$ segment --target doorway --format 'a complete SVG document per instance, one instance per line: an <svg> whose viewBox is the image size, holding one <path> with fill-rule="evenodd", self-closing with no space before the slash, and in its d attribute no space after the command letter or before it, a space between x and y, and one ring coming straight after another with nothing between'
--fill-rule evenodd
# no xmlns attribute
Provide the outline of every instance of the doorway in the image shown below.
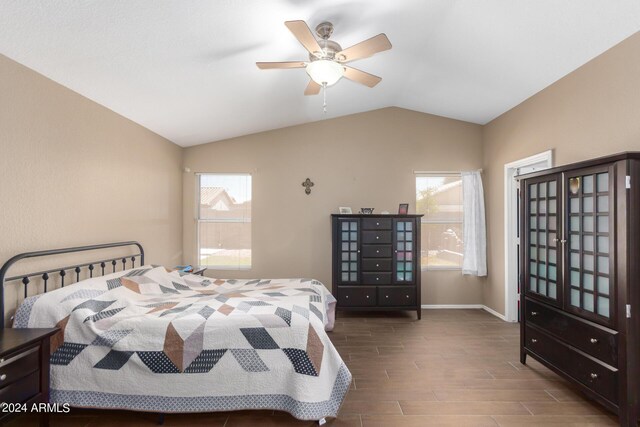
<svg viewBox="0 0 640 427"><path fill-rule="evenodd" d="M519 256L520 244L519 228L520 214L520 190L519 182L516 178L520 175L552 167L553 163L552 149L529 157L505 164L504 168L505 190L504 196L505 208L505 320L513 323L519 321L520 309L520 260Z"/></svg>

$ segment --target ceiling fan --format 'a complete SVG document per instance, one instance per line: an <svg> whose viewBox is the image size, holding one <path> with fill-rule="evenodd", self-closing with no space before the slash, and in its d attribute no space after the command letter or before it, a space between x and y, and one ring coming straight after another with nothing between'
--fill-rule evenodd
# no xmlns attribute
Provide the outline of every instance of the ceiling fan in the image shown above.
<svg viewBox="0 0 640 427"><path fill-rule="evenodd" d="M285 21L287 27L299 41L309 51L309 61L267 62L256 62L259 69L279 69L304 68L311 79L303 94L307 95L315 95L319 93L321 88L325 88L334 84L344 77L351 80L369 87L375 87L382 79L376 76L346 65L344 65L353 61L369 57L379 52L391 49L392 45L384 33L378 35L343 50L337 42L329 39L333 31L333 25L329 22L323 22L318 25L315 30L320 39L316 39L307 24L303 20Z"/></svg>

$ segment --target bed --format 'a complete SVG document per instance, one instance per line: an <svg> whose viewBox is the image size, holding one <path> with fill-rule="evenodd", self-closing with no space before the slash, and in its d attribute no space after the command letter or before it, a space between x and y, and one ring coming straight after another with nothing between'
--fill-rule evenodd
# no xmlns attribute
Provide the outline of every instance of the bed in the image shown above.
<svg viewBox="0 0 640 427"><path fill-rule="evenodd" d="M16 312L13 324L14 328L59 327L61 331L51 339L51 403L68 403L73 407L111 408L166 413L207 412L249 409L269 409L285 411L299 419L316 420L336 416L351 383L351 374L325 332L333 328L335 300L321 282L311 279L274 279L232 280L216 279L170 271L161 266L137 265L133 256L129 269L123 261L120 271L105 272L104 265L116 267L113 261L86 263L80 267L101 266L103 275L93 277L40 294L28 296L24 277L44 277L45 271L5 279L6 269L0 270L0 279L3 284L12 280L25 284L25 297ZM80 279L78 267L70 266L70 270ZM137 243L130 242L139 246L141 265L145 254Z"/></svg>

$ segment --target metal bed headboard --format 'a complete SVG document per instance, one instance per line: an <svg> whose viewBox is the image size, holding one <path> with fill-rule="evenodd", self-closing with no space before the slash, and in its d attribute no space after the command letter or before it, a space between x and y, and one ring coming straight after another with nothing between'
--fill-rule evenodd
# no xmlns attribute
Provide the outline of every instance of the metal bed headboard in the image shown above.
<svg viewBox="0 0 640 427"><path fill-rule="evenodd" d="M4 328L4 317L5 313L4 300L5 283L19 281L24 285L24 298L28 298L28 286L31 281L31 278L38 277L44 282L44 291L46 294L48 281L53 278L50 274L59 276L61 283L61 287L65 287L65 279L68 271L71 271L70 280L73 280L73 272L76 275L75 282L80 281L80 274L85 267L89 273L89 277L94 277L94 270L100 269L99 277L105 274L105 270L110 264L112 272L116 272L116 266L121 262L123 270L127 269L126 265L129 260L131 261L131 269L135 267L137 257L140 258L140 265L144 265L144 251L142 245L136 241L128 241L124 242L119 242L85 246L38 251L22 253L15 256L8 260L0 269L0 284L2 288L0 294L0 328ZM135 254L122 257L109 258L86 263L77 264L40 271L22 274L7 278L6 275L9 269L17 262L24 259L103 249L122 247L127 246L136 246L139 252Z"/></svg>

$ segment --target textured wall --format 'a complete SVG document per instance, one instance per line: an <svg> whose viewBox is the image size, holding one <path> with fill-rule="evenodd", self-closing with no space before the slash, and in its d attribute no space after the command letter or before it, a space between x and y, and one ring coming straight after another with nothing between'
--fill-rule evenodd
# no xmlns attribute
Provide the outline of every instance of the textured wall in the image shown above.
<svg viewBox="0 0 640 427"><path fill-rule="evenodd" d="M504 164L553 148L555 166L624 151L640 151L640 32L632 36L498 118L483 127L485 183L487 207L490 279L484 291L484 304L504 314Z"/></svg>
<svg viewBox="0 0 640 427"><path fill-rule="evenodd" d="M27 68L0 55L0 210L0 260L5 260L19 252L124 240L138 240L147 248L147 262L170 265L182 262L182 149L165 139ZM6 294L8 309L16 305L15 286L8 285Z"/></svg>
<svg viewBox="0 0 640 427"><path fill-rule="evenodd" d="M627 150L640 150L640 34L636 34L495 120L484 127L396 108L390 108L251 135L181 150L171 142L0 55L0 155L2 211L0 253L2 259L27 250L128 239L140 239L148 250L148 262L171 265L184 261L195 262L195 175L181 173L182 165L199 172L249 172L253 174L253 269L248 272L219 271L215 275L228 277L314 276L329 285L331 264L329 216L339 206L369 206L394 212L400 202L415 203L413 170L460 170L484 167L488 225L489 279L464 278L457 272L426 272L423 276L423 304L484 304L504 313L504 267L503 164L552 148L558 165ZM306 196L300 183L308 176L316 183L311 196ZM9 306L16 299L12 289L8 289Z"/></svg>
<svg viewBox="0 0 640 427"><path fill-rule="evenodd" d="M184 165L193 171L184 175L184 242L185 262L196 262L195 191L196 187L194 172L247 172L253 174L253 268L248 272L218 271L209 273L220 277L314 277L331 287L331 242L330 213L337 213L338 206L351 206L355 212L361 207L373 207L378 211L397 212L399 203L408 202L412 212L415 207L415 193L414 170L464 170L480 168L482 163L481 126L397 108L386 108L365 113L266 132L185 149ZM440 271L423 273L422 304L482 304L482 279L464 277L458 271ZM305 195L301 182L308 177L315 183L311 195Z"/></svg>

